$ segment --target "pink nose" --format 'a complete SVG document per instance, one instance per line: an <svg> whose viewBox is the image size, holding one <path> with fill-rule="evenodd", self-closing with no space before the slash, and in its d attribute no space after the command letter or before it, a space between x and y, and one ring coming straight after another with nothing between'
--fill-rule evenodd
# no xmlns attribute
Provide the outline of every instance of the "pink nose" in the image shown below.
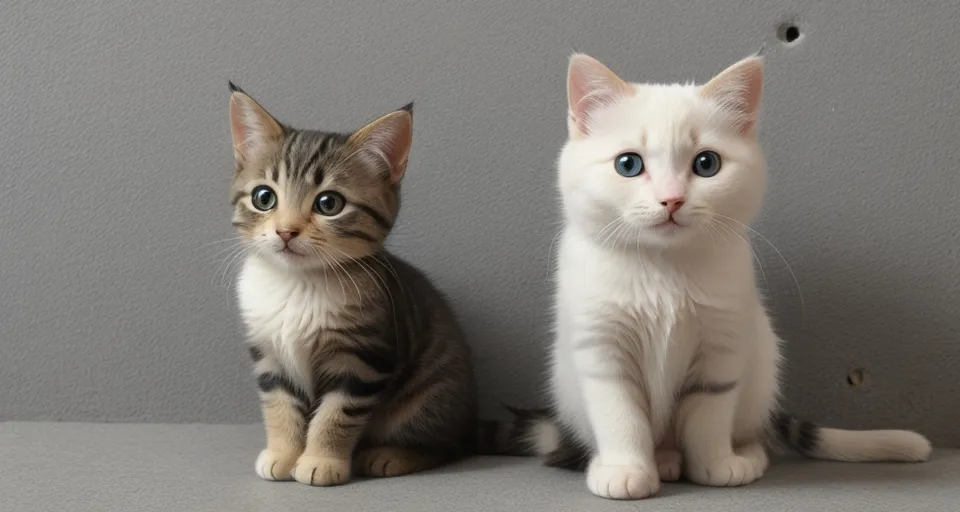
<svg viewBox="0 0 960 512"><path fill-rule="evenodd" d="M670 214L676 213L684 204L683 198L672 198L664 200L659 203L666 208Z"/></svg>
<svg viewBox="0 0 960 512"><path fill-rule="evenodd" d="M299 231L283 230L277 230L276 233L280 237L282 241L287 242L299 235Z"/></svg>

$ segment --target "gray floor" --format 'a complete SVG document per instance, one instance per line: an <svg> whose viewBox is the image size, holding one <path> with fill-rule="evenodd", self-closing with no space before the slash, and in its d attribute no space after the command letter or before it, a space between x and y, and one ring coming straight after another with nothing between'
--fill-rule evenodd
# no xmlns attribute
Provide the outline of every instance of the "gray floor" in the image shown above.
<svg viewBox="0 0 960 512"><path fill-rule="evenodd" d="M262 443L260 426L148 425L110 425L59 423L2 423L0 433L0 509L19 512L56 510L109 512L118 511L384 511L403 512L520 510L525 512L602 511L610 510L703 511L905 511L960 511L960 451L940 451L926 464L850 464L789 460L778 461L761 481L740 489L712 489L685 484L666 485L658 497L644 502L612 502L592 497L586 490L581 475L542 467L532 460L513 458L479 458L439 471L389 480L359 481L337 488L312 488L295 483L272 483L259 480L251 468Z"/></svg>

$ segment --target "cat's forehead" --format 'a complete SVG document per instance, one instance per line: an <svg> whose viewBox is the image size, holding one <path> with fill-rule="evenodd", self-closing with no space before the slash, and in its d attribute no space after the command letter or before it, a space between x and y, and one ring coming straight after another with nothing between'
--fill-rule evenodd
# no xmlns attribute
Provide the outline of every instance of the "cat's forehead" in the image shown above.
<svg viewBox="0 0 960 512"><path fill-rule="evenodd" d="M704 132L710 128L711 113L709 104L701 96L695 86L634 84L634 94L600 112L596 119L597 132L620 140L639 141L645 146L679 145L696 145Z"/></svg>

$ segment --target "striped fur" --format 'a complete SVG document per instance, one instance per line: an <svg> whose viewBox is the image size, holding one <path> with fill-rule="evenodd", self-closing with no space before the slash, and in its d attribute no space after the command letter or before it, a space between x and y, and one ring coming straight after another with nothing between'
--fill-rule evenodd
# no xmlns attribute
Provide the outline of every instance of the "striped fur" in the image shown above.
<svg viewBox="0 0 960 512"><path fill-rule="evenodd" d="M231 195L234 211L233 220L247 253L238 284L239 305L249 336L249 350L258 384L267 436L266 446L255 464L258 475L269 480L293 479L309 485L334 485L348 482L352 475L395 476L428 469L454 460L474 450L476 394L470 351L449 303L421 272L382 247L396 220L400 204L400 185L412 136L412 105L391 113L350 134L293 129L278 122L247 94L231 84L231 115L236 163ZM269 194L258 199L266 186Z"/></svg>

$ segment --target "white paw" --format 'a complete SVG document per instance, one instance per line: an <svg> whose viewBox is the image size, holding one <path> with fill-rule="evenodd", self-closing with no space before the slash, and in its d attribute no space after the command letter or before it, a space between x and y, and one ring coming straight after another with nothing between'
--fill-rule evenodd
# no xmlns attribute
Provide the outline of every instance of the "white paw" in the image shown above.
<svg viewBox="0 0 960 512"><path fill-rule="evenodd" d="M260 478L271 481L285 481L293 479L289 472L294 466L299 454L295 453L284 453L272 451L264 448L259 455L255 463L255 472Z"/></svg>
<svg viewBox="0 0 960 512"><path fill-rule="evenodd" d="M587 485L590 491L595 495L603 498L625 500L646 498L656 493L660 487L660 480L657 474L642 465L605 465L595 458L590 464L587 471Z"/></svg>
<svg viewBox="0 0 960 512"><path fill-rule="evenodd" d="M671 482L679 480L681 474L682 458L681 453L676 450L656 450L655 457L658 469L659 477L662 482Z"/></svg>
<svg viewBox="0 0 960 512"><path fill-rule="evenodd" d="M688 465L688 477L691 481L703 485L719 487L730 487L748 484L760 478L763 474L767 466L768 460L763 448L750 445L742 450L740 454L712 460L704 464L691 460Z"/></svg>
<svg viewBox="0 0 960 512"><path fill-rule="evenodd" d="M302 455L297 461L292 473L293 478L300 483L316 486L329 486L345 484L350 480L351 461L330 457L322 457Z"/></svg>

